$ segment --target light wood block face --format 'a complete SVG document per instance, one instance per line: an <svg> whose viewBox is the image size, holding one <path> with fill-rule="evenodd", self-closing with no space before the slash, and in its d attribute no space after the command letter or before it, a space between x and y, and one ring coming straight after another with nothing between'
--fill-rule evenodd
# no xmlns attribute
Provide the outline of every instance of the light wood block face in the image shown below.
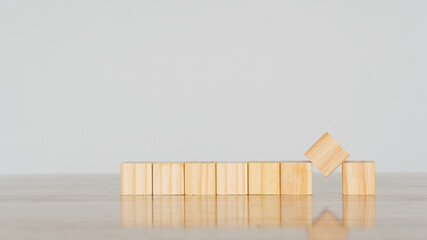
<svg viewBox="0 0 427 240"><path fill-rule="evenodd" d="M281 162L281 194L305 194L312 195L312 163L307 161L302 161L300 162Z"/></svg>
<svg viewBox="0 0 427 240"><path fill-rule="evenodd" d="M344 225L352 227L374 227L376 222L375 215L376 210L375 209L375 196L355 196L347 195L343 197L343 201L342 205L343 209L343 221Z"/></svg>
<svg viewBox="0 0 427 240"><path fill-rule="evenodd" d="M121 163L121 195L152 195L152 163Z"/></svg>
<svg viewBox="0 0 427 240"><path fill-rule="evenodd" d="M248 194L248 176L247 163L217 163L217 195L243 195Z"/></svg>
<svg viewBox="0 0 427 240"><path fill-rule="evenodd" d="M375 195L375 163L372 161L344 161L342 168L342 189L344 195Z"/></svg>
<svg viewBox="0 0 427 240"><path fill-rule="evenodd" d="M153 163L153 195L184 195L184 163Z"/></svg>
<svg viewBox="0 0 427 240"><path fill-rule="evenodd" d="M329 176L343 161L349 157L349 155L327 132L304 154L325 176Z"/></svg>
<svg viewBox="0 0 427 240"><path fill-rule="evenodd" d="M185 195L216 195L216 163L185 163Z"/></svg>
<svg viewBox="0 0 427 240"><path fill-rule="evenodd" d="M248 174L249 194L251 195L256 194L254 195L269 194L280 194L280 163L276 162L249 162L248 165Z"/></svg>

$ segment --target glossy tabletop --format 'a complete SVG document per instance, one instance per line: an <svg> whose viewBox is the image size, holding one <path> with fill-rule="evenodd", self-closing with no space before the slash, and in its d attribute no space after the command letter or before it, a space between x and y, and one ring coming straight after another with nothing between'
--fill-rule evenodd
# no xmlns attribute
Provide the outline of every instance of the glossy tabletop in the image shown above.
<svg viewBox="0 0 427 240"><path fill-rule="evenodd" d="M385 174L377 173L377 196L341 196L341 173L334 173L327 178L320 174L313 175L313 196L168 196L140 197L120 196L120 175L65 175L19 176L0 176L0 239L104 239L263 239L427 239L427 174Z"/></svg>

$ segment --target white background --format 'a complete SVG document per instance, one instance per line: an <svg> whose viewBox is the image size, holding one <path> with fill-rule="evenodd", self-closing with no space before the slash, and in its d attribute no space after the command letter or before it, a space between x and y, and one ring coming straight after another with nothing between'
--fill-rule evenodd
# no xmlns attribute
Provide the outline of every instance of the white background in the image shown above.
<svg viewBox="0 0 427 240"><path fill-rule="evenodd" d="M375 160L377 171L426 171L427 95L427 1L334 0L324 1L232 1L161 1L48 0L32 1L0 0L0 174L55 173L119 173L119 163L126 161L241 161L264 160L305 160L304 152L327 130L349 153L352 160Z"/></svg>

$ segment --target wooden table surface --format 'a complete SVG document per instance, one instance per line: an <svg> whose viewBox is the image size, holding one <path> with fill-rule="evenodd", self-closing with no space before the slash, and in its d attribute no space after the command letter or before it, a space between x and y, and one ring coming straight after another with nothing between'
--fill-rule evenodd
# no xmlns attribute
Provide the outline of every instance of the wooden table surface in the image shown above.
<svg viewBox="0 0 427 240"><path fill-rule="evenodd" d="M334 173L328 178L316 173L313 177L313 196L303 196L205 197L120 197L120 175L66 175L0 176L0 239L104 239L252 239L427 239L427 174L406 174L377 173L377 197L342 197L341 192L341 173Z"/></svg>

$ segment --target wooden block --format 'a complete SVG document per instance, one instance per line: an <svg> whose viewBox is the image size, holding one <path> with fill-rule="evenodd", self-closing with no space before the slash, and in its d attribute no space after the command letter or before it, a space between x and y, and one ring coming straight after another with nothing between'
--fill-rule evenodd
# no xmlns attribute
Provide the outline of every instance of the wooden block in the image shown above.
<svg viewBox="0 0 427 240"><path fill-rule="evenodd" d="M230 196L216 196L217 202L217 227L225 227L229 228L240 227L246 228L248 225L248 196L238 196L234 195L234 196L228 195Z"/></svg>
<svg viewBox="0 0 427 240"><path fill-rule="evenodd" d="M184 163L153 163L153 195L184 195Z"/></svg>
<svg viewBox="0 0 427 240"><path fill-rule="evenodd" d="M343 161L349 157L349 154L330 136L327 132L304 154L325 176L329 176Z"/></svg>
<svg viewBox="0 0 427 240"><path fill-rule="evenodd" d="M281 162L281 194L307 194L312 195L312 163L308 161L296 161L294 162Z"/></svg>
<svg viewBox="0 0 427 240"><path fill-rule="evenodd" d="M289 195L281 197L281 226L300 227L306 227L312 225L312 195Z"/></svg>
<svg viewBox="0 0 427 240"><path fill-rule="evenodd" d="M307 235L309 239L316 240L335 239L333 240L344 240L348 238L349 233L349 229L341 223L339 219L333 215L330 211L326 210L315 220L313 225L307 228Z"/></svg>
<svg viewBox="0 0 427 240"><path fill-rule="evenodd" d="M276 162L249 162L248 165L248 180L249 194L280 194L280 163Z"/></svg>
<svg viewBox="0 0 427 240"><path fill-rule="evenodd" d="M121 196L121 212L122 226L127 227L152 227L152 196Z"/></svg>
<svg viewBox="0 0 427 240"><path fill-rule="evenodd" d="M249 202L249 210L248 208L249 221L248 219L249 226L256 227L275 227L280 226L281 211L280 208L280 196L279 195L275 196L248 196Z"/></svg>
<svg viewBox="0 0 427 240"><path fill-rule="evenodd" d="M344 161L342 168L342 189L344 195L375 195L375 163L372 161Z"/></svg>
<svg viewBox="0 0 427 240"><path fill-rule="evenodd" d="M375 196L355 196L347 195L343 197L343 201L342 205L343 209L343 221L344 225L352 227L363 227L361 228L370 227L375 227Z"/></svg>
<svg viewBox="0 0 427 240"><path fill-rule="evenodd" d="M121 195L152 195L152 163L121 163Z"/></svg>
<svg viewBox="0 0 427 240"><path fill-rule="evenodd" d="M153 196L153 226L158 227L185 227L184 208L184 196Z"/></svg>
<svg viewBox="0 0 427 240"><path fill-rule="evenodd" d="M244 195L248 194L248 186L247 163L217 163L217 195Z"/></svg>
<svg viewBox="0 0 427 240"><path fill-rule="evenodd" d="M185 163L185 195L216 195L216 163Z"/></svg>
<svg viewBox="0 0 427 240"><path fill-rule="evenodd" d="M185 227L216 227L216 217L217 213L216 202L216 196L185 196L185 215L184 213L185 219Z"/></svg>

